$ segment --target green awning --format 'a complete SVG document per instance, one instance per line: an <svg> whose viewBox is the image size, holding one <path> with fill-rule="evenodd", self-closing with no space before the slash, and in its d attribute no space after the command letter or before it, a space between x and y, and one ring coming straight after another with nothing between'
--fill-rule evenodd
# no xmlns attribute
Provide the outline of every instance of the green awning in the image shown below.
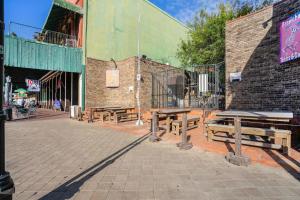
<svg viewBox="0 0 300 200"><path fill-rule="evenodd" d="M82 8L71 3L67 2L64 0L54 0L53 3L53 5L55 5L71 11L75 12L79 14L83 14Z"/></svg>
<svg viewBox="0 0 300 200"><path fill-rule="evenodd" d="M35 41L27 40L21 38L10 36L5 36L5 57L4 62L6 67L15 67L35 69L54 71L70 72L81 73L82 69L82 49L78 48L74 48L45 43Z"/></svg>

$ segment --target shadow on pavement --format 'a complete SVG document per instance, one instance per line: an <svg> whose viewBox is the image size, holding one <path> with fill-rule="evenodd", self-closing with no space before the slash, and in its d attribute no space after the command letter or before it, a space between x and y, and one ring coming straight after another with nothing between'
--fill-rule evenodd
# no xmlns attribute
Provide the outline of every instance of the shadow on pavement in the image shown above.
<svg viewBox="0 0 300 200"><path fill-rule="evenodd" d="M274 160L284 169L296 179L299 181L300 181L300 173L292 166L286 161L279 156L275 154L272 150L266 149L263 150ZM297 161L293 160L290 159L293 159L285 155L285 158L289 159L291 161L296 165L298 166L300 165Z"/></svg>
<svg viewBox="0 0 300 200"><path fill-rule="evenodd" d="M47 194L39 199L40 200L63 200L72 198L80 189L80 188L85 182L105 168L114 163L115 159L116 160L144 141L148 138L149 134L147 134L143 136L134 141L125 147L110 155L98 163L94 165L82 172L63 184Z"/></svg>

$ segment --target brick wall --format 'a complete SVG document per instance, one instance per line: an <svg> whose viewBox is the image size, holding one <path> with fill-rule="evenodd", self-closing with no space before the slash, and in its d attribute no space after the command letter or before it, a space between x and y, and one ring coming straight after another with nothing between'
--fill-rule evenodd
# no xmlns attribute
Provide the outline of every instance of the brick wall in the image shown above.
<svg viewBox="0 0 300 200"><path fill-rule="evenodd" d="M132 58L122 61L116 63L120 74L120 87L116 88L106 88L106 70L115 69L115 66L113 62L102 61L88 58L86 68L86 107L97 106L118 106L135 107L135 95L134 91L129 91L130 86L135 87L135 82L134 78L135 76L135 60L136 59Z"/></svg>
<svg viewBox="0 0 300 200"><path fill-rule="evenodd" d="M280 42L279 27L279 22L287 18L292 14L300 10L300 1L296 0L286 0L252 14L240 18L227 23L226 30L226 109L261 110L271 111L278 110L291 111L300 116L300 59L283 64L279 63ZM233 72L242 72L242 81L238 82L230 83L228 75Z"/></svg>
<svg viewBox="0 0 300 200"><path fill-rule="evenodd" d="M86 68L86 107L99 106L123 106L136 107L137 80L136 81L137 73L138 61L136 57L132 57L125 60L116 62L118 68L120 72L120 87L116 88L106 88L106 70L116 68L113 62L99 60L88 58ZM142 59L141 64L141 71L142 77L140 98L141 96L141 105L142 111L150 110L152 103L152 73L156 73L163 70L173 68L173 67L145 59ZM129 91L129 87L133 87L133 91Z"/></svg>

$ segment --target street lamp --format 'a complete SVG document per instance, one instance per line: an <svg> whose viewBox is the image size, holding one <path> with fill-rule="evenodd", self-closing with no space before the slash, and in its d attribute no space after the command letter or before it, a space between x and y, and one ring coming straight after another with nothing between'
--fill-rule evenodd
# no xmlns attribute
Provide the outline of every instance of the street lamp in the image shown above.
<svg viewBox="0 0 300 200"><path fill-rule="evenodd" d="M12 179L9 173L5 171L5 122L6 116L3 111L3 81L4 59L4 0L0 0L0 92L1 96L0 101L0 199L3 200L10 200L12 199L12 195L14 192L14 184Z"/></svg>

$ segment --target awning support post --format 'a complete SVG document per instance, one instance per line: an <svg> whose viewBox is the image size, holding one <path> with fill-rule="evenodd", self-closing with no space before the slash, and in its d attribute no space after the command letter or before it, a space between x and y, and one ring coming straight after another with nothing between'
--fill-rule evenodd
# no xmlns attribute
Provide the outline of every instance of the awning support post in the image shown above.
<svg viewBox="0 0 300 200"><path fill-rule="evenodd" d="M73 71L71 74L71 107L73 104Z"/></svg>
<svg viewBox="0 0 300 200"><path fill-rule="evenodd" d="M62 85L61 78L62 74L61 72L59 80L60 86L60 103L62 100L62 90L61 92Z"/></svg>
<svg viewBox="0 0 300 200"><path fill-rule="evenodd" d="M65 72L65 97L64 95L65 99L65 103L64 101L65 105L64 111L66 112L67 102L66 90L67 86L67 72Z"/></svg>

